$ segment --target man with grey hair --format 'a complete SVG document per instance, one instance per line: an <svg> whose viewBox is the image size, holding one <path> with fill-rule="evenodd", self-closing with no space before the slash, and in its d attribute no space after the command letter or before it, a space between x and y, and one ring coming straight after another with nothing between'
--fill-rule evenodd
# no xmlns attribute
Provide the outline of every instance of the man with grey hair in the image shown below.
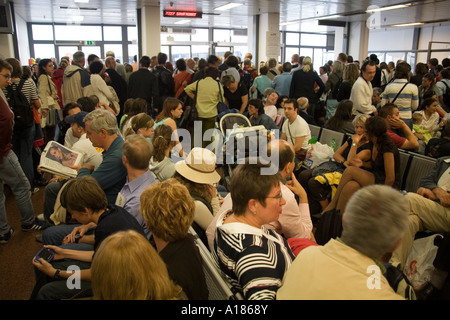
<svg viewBox="0 0 450 320"><path fill-rule="evenodd" d="M332 239L323 246L310 246L301 251L285 275L282 286L277 293L277 300L298 299L381 300L399 300L403 299L401 295L394 292L384 274L384 256L393 251L400 244L408 222L408 202L399 191L385 185L370 185L359 190L350 199L343 216L343 230L340 238Z"/></svg>
<svg viewBox="0 0 450 320"><path fill-rule="evenodd" d="M90 175L97 180L107 197L108 204L114 204L118 194L125 183L127 173L122 161L122 149L123 141L122 137L118 135L118 130L116 117L110 112L102 109L98 109L87 114L84 118L86 136L92 143L94 147L103 149L103 160L96 170L94 163L84 163L80 166L72 167L78 171L77 178L83 176ZM53 212L57 197L63 183L58 181L48 184L45 189L44 210L44 217L50 216Z"/></svg>
<svg viewBox="0 0 450 320"><path fill-rule="evenodd" d="M115 66L115 70L125 81L126 79L126 72L125 67L122 63L118 62L115 58L115 53L112 51L107 51L105 55L106 55L106 58L111 57L113 58L116 63Z"/></svg>
<svg viewBox="0 0 450 320"><path fill-rule="evenodd" d="M63 77L63 82L61 90L63 105L76 102L79 98L84 97L90 96L94 94L91 84L90 77L89 73L84 69L85 63L85 54L81 51L79 51L75 53L74 52L73 57L72 64L65 69Z"/></svg>
<svg viewBox="0 0 450 320"><path fill-rule="evenodd" d="M299 115L309 124L313 125L317 125L314 119L314 117L309 114L308 115L309 102L308 98L304 97L301 97L297 99L297 101L299 108Z"/></svg>

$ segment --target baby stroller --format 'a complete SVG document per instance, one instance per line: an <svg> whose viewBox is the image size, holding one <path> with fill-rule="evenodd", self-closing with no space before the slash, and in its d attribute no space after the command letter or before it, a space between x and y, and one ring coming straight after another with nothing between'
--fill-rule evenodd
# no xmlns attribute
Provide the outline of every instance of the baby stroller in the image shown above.
<svg viewBox="0 0 450 320"><path fill-rule="evenodd" d="M242 114L230 113L222 117L219 124L219 127L224 139L223 148L223 157L224 171L226 183L231 176L233 169L240 163L242 163L246 157L252 156L257 157L258 155L259 145L258 138L261 130L265 130L265 126L252 126L248 118Z"/></svg>

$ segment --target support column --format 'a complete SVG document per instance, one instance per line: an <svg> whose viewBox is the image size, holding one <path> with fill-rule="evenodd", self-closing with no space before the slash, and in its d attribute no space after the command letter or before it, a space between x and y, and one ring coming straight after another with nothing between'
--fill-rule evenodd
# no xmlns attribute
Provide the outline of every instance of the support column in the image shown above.
<svg viewBox="0 0 450 320"><path fill-rule="evenodd" d="M279 26L279 13L265 13L260 15L259 23L258 46L258 55L259 61L266 61L270 58L275 58L279 62L280 50L280 40L277 44L275 39L280 39L280 37L276 38L276 34L280 35Z"/></svg>
<svg viewBox="0 0 450 320"><path fill-rule="evenodd" d="M369 30L367 27L366 20L361 22L354 22L350 23L348 35L349 41L349 50L348 54L352 56L356 60L363 61L368 55Z"/></svg>
<svg viewBox="0 0 450 320"><path fill-rule="evenodd" d="M334 59L337 60L338 54L342 52L346 52L346 50L344 48L344 27L335 27L335 32L334 51Z"/></svg>
<svg viewBox="0 0 450 320"><path fill-rule="evenodd" d="M146 55L150 57L155 56L161 51L160 30L160 16L161 14L159 6L144 6L141 10L141 33L142 55Z"/></svg>

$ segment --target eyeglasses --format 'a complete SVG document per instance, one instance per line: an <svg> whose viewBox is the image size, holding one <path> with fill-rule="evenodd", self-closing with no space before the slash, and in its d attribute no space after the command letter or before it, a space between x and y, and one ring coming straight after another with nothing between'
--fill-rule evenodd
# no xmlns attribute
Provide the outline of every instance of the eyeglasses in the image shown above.
<svg viewBox="0 0 450 320"><path fill-rule="evenodd" d="M5 75L0 73L0 75L1 75L7 80L11 80L11 75Z"/></svg>
<svg viewBox="0 0 450 320"><path fill-rule="evenodd" d="M268 198L278 199L278 201L281 201L283 194L282 196L282 192L280 192L280 194L276 196L272 197L265 197Z"/></svg>

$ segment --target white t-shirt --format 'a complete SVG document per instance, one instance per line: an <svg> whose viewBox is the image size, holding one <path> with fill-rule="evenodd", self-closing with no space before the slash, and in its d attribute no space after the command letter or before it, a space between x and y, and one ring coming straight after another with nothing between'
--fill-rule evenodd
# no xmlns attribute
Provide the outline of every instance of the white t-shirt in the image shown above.
<svg viewBox="0 0 450 320"><path fill-rule="evenodd" d="M311 134L308 123L301 117L298 114L296 119L291 125L287 119L282 126L282 131L286 136L286 140L293 145L295 144L295 139L299 137L306 137L303 141L302 148L306 149L308 146L308 142L311 138ZM291 136L292 133L292 138Z"/></svg>
<svg viewBox="0 0 450 320"><path fill-rule="evenodd" d="M272 118L272 119L275 123L278 113L276 106L272 105L268 106L264 106L264 110L265 114Z"/></svg>
<svg viewBox="0 0 450 320"><path fill-rule="evenodd" d="M71 149L77 152L84 153L84 156L83 163L92 163L94 166L94 170L97 169L102 162L103 158L102 159L102 154L97 151L93 146L91 141L87 138L86 139L86 134L83 134L78 141L74 143L72 148Z"/></svg>

